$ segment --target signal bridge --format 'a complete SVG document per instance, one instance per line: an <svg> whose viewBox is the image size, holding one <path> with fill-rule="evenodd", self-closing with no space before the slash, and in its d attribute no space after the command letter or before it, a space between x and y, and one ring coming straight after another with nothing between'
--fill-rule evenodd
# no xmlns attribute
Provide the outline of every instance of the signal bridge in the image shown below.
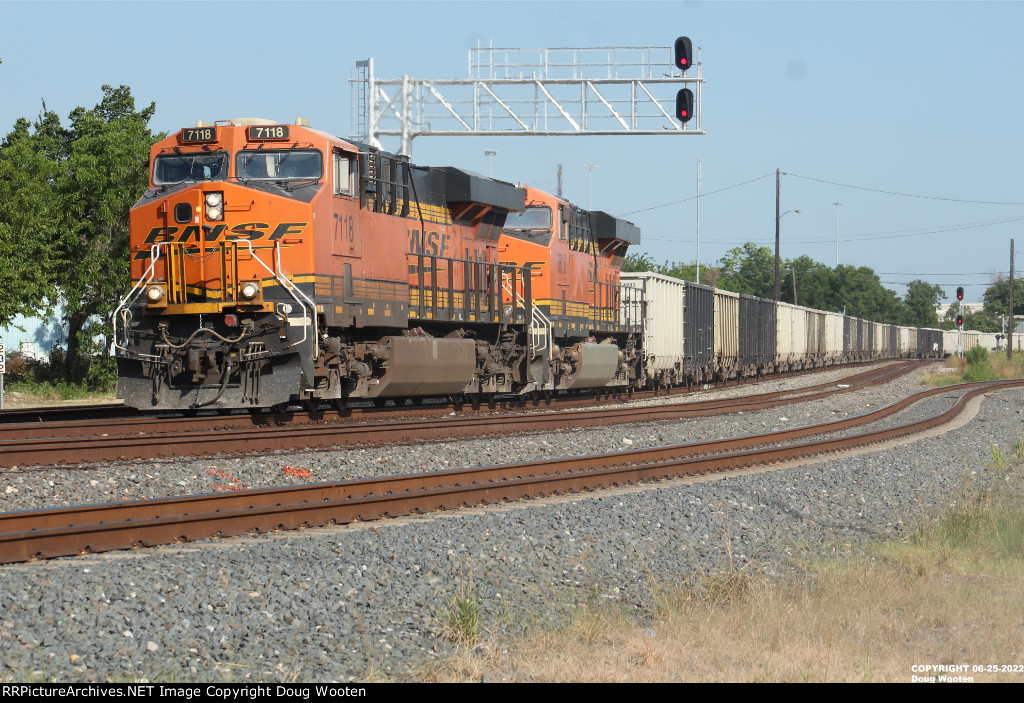
<svg viewBox="0 0 1024 703"><path fill-rule="evenodd" d="M350 79L352 94L352 137L381 149L380 136L401 137L400 154L410 156L412 140L418 136L514 136L647 135L703 135L700 116L702 78L699 57L694 58L689 38L679 37L673 47L604 47L533 49L482 47L469 50L466 79L420 79L406 75L396 79L383 79L375 75L373 58L357 62ZM684 74L695 65L694 76Z"/></svg>

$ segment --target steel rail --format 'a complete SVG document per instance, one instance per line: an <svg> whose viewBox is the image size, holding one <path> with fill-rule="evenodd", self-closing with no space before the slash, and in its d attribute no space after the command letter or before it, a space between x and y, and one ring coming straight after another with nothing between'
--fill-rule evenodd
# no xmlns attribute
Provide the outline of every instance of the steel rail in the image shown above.
<svg viewBox="0 0 1024 703"><path fill-rule="evenodd" d="M119 404L105 404L71 407L47 407L0 410L0 440L116 434L136 434L140 432L237 428L274 425L319 424L324 422L369 421L392 417L448 415L452 412L467 414L503 411L517 412L542 411L672 396L683 396L704 391L703 387L679 388L666 390L625 393L612 390L600 394L588 392L577 395L561 395L548 399L500 398L486 401L440 402L406 405L403 398L390 407L354 406L342 410L322 409L312 411L298 410L275 413L249 413L181 415L166 411L142 411ZM784 376L767 376L710 384L708 391L777 380ZM835 367L822 367L792 373L787 378L835 369ZM851 381L879 370L874 369L847 377ZM806 389L824 387L831 384L821 384Z"/></svg>
<svg viewBox="0 0 1024 703"><path fill-rule="evenodd" d="M353 522L456 507L583 490L782 461L829 453L921 432L954 419L973 396L1024 385L1024 379L939 388L925 391L873 412L833 422L744 437L615 453L517 464L259 490L0 514L0 563L188 541L255 532ZM966 391L948 410L930 418L900 426L792 445L776 446L781 442L835 432L882 419L926 398L960 389Z"/></svg>
<svg viewBox="0 0 1024 703"><path fill-rule="evenodd" d="M846 389L830 383L803 389L773 392L741 399L721 399L697 403L681 403L633 407L595 408L577 411L447 417L438 419L395 421L366 424L343 423L289 426L265 426L234 429L185 431L173 433L104 434L51 438L25 438L0 440L0 467L45 465L182 456L182 447L187 447L189 456L289 449L379 445L391 443L405 443L532 431L550 431L642 421L648 422L753 410L812 400L857 389L851 384ZM914 364L897 364L857 375L863 385L879 384L914 368Z"/></svg>

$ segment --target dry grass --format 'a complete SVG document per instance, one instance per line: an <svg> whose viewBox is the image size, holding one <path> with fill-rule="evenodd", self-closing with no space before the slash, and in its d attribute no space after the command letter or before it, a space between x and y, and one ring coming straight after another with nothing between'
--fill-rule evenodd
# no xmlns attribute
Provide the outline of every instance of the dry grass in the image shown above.
<svg viewBox="0 0 1024 703"><path fill-rule="evenodd" d="M795 575L778 582L735 571L701 577L695 584L669 584L657 589L658 616L650 622L636 623L609 600L579 605L576 616L561 627L529 627L522 636L509 640L491 639L435 668L426 678L447 681L561 681L566 682L747 681L912 681L912 665L1019 665L1024 659L1024 501L1020 495L991 492L961 494L941 519L926 523L904 541L879 544L852 560L804 563ZM1024 673L967 673L977 681L1021 681ZM1002 471L1018 485L1022 477L1019 463Z"/></svg>
<svg viewBox="0 0 1024 703"><path fill-rule="evenodd" d="M1019 378L1024 376L1024 352L1015 351L1012 359L1007 359L1004 352L992 352L989 357L991 365L998 378Z"/></svg>
<svg viewBox="0 0 1024 703"><path fill-rule="evenodd" d="M1012 359L1007 359L1004 352L990 352L981 365L991 369L991 373L979 373L976 369L973 375L964 376L970 369L965 359L954 357L947 358L942 366L925 370L922 375L922 384L934 386L944 386L972 380L1008 379L1024 377L1024 352L1015 351Z"/></svg>
<svg viewBox="0 0 1024 703"><path fill-rule="evenodd" d="M922 374L922 384L934 386L939 386L950 385L963 382L963 374L967 367L966 361L958 357L949 357L945 361L938 369L929 366Z"/></svg>

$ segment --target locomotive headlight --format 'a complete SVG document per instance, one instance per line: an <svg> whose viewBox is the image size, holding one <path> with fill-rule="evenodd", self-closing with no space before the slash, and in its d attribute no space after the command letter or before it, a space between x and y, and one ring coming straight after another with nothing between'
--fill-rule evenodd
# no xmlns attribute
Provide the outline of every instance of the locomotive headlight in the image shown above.
<svg viewBox="0 0 1024 703"><path fill-rule="evenodd" d="M243 284L240 289L240 296L247 300L252 300L258 296L260 289L258 283L249 281Z"/></svg>
<svg viewBox="0 0 1024 703"><path fill-rule="evenodd" d="M223 203L223 193L219 192L211 192L206 194L205 198L206 210L206 220L218 221L222 219L223 215L222 207Z"/></svg>
<svg viewBox="0 0 1024 703"><path fill-rule="evenodd" d="M152 285L146 291L146 297L149 303L153 304L158 302L164 298L164 291L162 287L157 285Z"/></svg>

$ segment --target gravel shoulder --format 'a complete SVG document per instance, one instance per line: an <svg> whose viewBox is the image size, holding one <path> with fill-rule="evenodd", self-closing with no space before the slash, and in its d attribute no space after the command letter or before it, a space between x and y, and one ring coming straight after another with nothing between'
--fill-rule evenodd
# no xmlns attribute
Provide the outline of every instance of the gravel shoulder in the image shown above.
<svg viewBox="0 0 1024 703"><path fill-rule="evenodd" d="M639 487L354 525L0 567L0 675L15 680L97 681L110 679L275 681L296 680L408 680L453 646L438 635L446 601L470 580L481 595L484 627L491 631L559 617L580 603L601 599L620 600L641 617L651 611L656 588L731 564L761 573L781 573L794 555L842 554L871 539L902 534L919 517L933 514L961 494L964 482L1004 480L1000 473L986 469L994 443L1008 449L1024 435L1024 390L989 393L967 425L907 444L708 480L675 480ZM145 463L84 471L22 472L0 476L4 511L67 501L94 502L168 492L207 492L230 481L217 470L252 488L286 483L281 466L307 467L317 480L507 462L623 449L698 440L758 432L871 410L923 389L912 375L879 387L779 410L694 420L367 450L285 453L257 458Z"/></svg>

